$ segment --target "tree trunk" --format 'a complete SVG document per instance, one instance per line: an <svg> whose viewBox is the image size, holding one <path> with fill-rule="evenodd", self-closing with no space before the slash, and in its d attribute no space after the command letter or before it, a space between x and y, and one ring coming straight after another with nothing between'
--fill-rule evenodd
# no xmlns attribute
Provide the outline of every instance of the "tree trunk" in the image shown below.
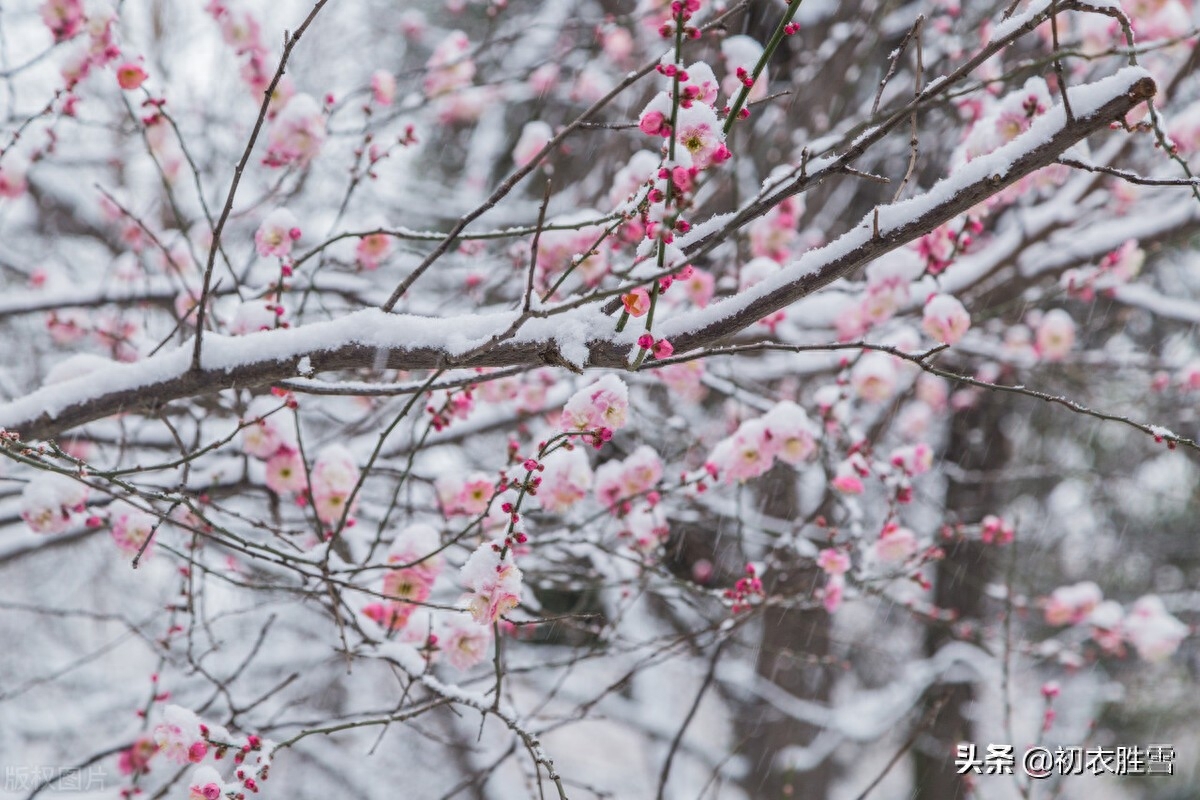
<svg viewBox="0 0 1200 800"><path fill-rule="evenodd" d="M829 665L831 617L822 609L813 610L770 608L764 611L761 644L756 664L757 675L796 697L823 704L829 701L834 679L833 668ZM750 769L743 785L751 798L800 798L818 800L826 797L834 776L832 762L825 760L805 772L795 772L777 758L785 749L810 745L820 733L821 728L796 720L765 702L752 702L745 707L741 731ZM768 595L810 596L823 582L823 571L783 549L771 553L763 581ZM780 519L795 519L799 514L795 475L790 468L777 466L763 478L764 513Z"/></svg>
<svg viewBox="0 0 1200 800"><path fill-rule="evenodd" d="M1004 409L992 394L983 394L974 407L954 414L945 460L957 466L950 478L945 501L946 523L975 522L996 509L1001 498L990 474L1005 466L1010 450L999 425ZM915 754L915 800L963 800L967 787L954 764L957 743L974 741L970 707L976 696L975 687L967 683L936 683L925 697L926 717L935 714L928 730L918 738ZM992 548L977 541L957 541L944 544L946 555L936 568L934 601L939 608L954 610L957 620L978 622L983 616L986 586L992 571ZM924 653L931 657L954 636L946 626L932 625L926 629Z"/></svg>

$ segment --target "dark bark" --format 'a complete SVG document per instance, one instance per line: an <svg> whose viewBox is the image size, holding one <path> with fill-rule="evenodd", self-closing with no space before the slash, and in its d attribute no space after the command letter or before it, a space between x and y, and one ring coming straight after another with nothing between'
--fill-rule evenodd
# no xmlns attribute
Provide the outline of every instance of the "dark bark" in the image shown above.
<svg viewBox="0 0 1200 800"><path fill-rule="evenodd" d="M758 675L795 697L822 704L829 703L835 675L829 661L830 650L831 617L822 609L770 607L763 612L761 642L756 665ZM744 706L741 728L745 743L743 749L751 766L743 785L751 798L801 797L807 800L823 800L835 778L833 764L828 760L805 772L791 772L777 757L787 748L809 746L821 732L819 727L793 719L764 701L754 701ZM822 584L822 572L811 561L799 559L789 550L778 550L771 553L763 584L768 595L808 597ZM764 513L780 519L795 519L799 514L795 475L789 467L777 466L762 479Z"/></svg>
<svg viewBox="0 0 1200 800"><path fill-rule="evenodd" d="M954 466L946 493L946 523L975 522L996 510L1002 498L992 475L1006 465L1010 451L1000 425L1005 409L996 394L982 394L974 407L954 414L945 459ZM974 742L971 706L977 693L970 683L936 683L925 697L926 716L934 714L928 731L918 738L915 750L915 800L962 800L967 796L966 787L954 764L957 743ZM971 621L977 630L985 612L985 587L993 571L995 547L974 540L945 543L946 556L938 565L935 578L935 605L955 612L958 620ZM951 628L933 625L926 630L924 646L926 656L932 656L954 637Z"/></svg>

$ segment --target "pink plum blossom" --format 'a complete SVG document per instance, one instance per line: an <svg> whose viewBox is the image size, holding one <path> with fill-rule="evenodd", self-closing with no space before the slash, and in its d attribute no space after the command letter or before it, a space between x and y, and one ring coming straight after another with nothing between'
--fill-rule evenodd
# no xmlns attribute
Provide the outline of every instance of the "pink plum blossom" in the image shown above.
<svg viewBox="0 0 1200 800"><path fill-rule="evenodd" d="M357 464L353 456L345 446L340 444L330 444L321 450L312 469L310 490L318 520L329 526L338 524L344 515L354 515L353 506L347 512L347 504L360 476Z"/></svg>
<svg viewBox="0 0 1200 800"><path fill-rule="evenodd" d="M1062 309L1052 309L1043 315L1036 329L1036 351L1043 360L1053 362L1061 361L1066 357L1074 345L1075 337L1075 324L1070 315Z"/></svg>
<svg viewBox="0 0 1200 800"><path fill-rule="evenodd" d="M380 69L374 72L371 77L371 82L372 95L374 102L381 106L389 106L394 102L397 89L397 82L395 77L390 71Z"/></svg>
<svg viewBox="0 0 1200 800"><path fill-rule="evenodd" d="M23 154L15 149L11 149L0 158L0 197L15 198L22 196L28 188L27 177L30 162Z"/></svg>
<svg viewBox="0 0 1200 800"><path fill-rule="evenodd" d="M476 72L476 66L470 55L470 41L466 33L457 30L449 33L435 48L426 65L427 72L424 81L424 89L427 96L436 97L454 92L470 85Z"/></svg>
<svg viewBox="0 0 1200 800"><path fill-rule="evenodd" d="M576 448L569 450L563 449L557 450L549 455L543 460L544 470L541 475L542 482L538 489L537 498L543 509L555 513L563 513L586 496L592 487L593 473L586 455L582 449Z"/></svg>
<svg viewBox="0 0 1200 800"><path fill-rule="evenodd" d="M277 208L267 215L256 232L255 237L256 250L260 256L286 258L291 252L294 243L301 235L297 218L285 208Z"/></svg>
<svg viewBox="0 0 1200 800"><path fill-rule="evenodd" d="M125 503L113 503L110 515L112 520L111 535L118 547L127 554L132 556L142 552L148 556L152 549L146 543L154 533L160 521L155 516Z"/></svg>
<svg viewBox="0 0 1200 800"><path fill-rule="evenodd" d="M880 562L886 564L902 564L910 559L916 552L918 548L916 536L910 529L902 527L895 523L889 523L884 528L872 549L874 557Z"/></svg>
<svg viewBox="0 0 1200 800"><path fill-rule="evenodd" d="M307 166L320 151L326 138L325 117L319 103L308 94L299 94L292 98L274 119L268 133L268 150L263 162L269 166L278 167L290 165Z"/></svg>
<svg viewBox="0 0 1200 800"><path fill-rule="evenodd" d="M940 342L950 345L957 344L970 327L970 316L959 300L951 295L939 294L930 298L925 305L922 325L922 329L931 337Z"/></svg>
<svg viewBox="0 0 1200 800"><path fill-rule="evenodd" d="M1123 627L1126 639L1132 644L1142 660L1149 662L1160 662L1172 655L1189 632L1188 626L1182 623L1167 610L1162 600L1157 595L1147 595L1140 598L1134 603L1125 620Z"/></svg>
<svg viewBox="0 0 1200 800"><path fill-rule="evenodd" d="M1077 624L1086 619L1103 599L1103 595L1099 587L1094 582L1086 581L1074 585L1061 587L1054 590L1046 600L1044 610L1046 624L1054 626Z"/></svg>
<svg viewBox="0 0 1200 800"><path fill-rule="evenodd" d="M546 123L540 120L533 120L525 124L518 139L513 151L513 162L519 168L525 167L542 151L553 135L551 127Z"/></svg>
<svg viewBox="0 0 1200 800"><path fill-rule="evenodd" d="M56 473L37 473L26 486L21 495L20 514L32 531L41 534L55 534L65 532L70 525L74 514L84 510L88 495L86 484Z"/></svg>
<svg viewBox="0 0 1200 800"><path fill-rule="evenodd" d="M439 630L438 637L438 644L447 661L456 669L463 671L477 664L486 657L492 638L491 627L478 624L469 617L456 615L445 620Z"/></svg>
<svg viewBox="0 0 1200 800"><path fill-rule="evenodd" d="M850 374L850 382L856 394L863 400L869 403L883 403L890 399L896 390L898 377L895 363L891 357L881 352L867 352L858 359Z"/></svg>
<svg viewBox="0 0 1200 800"><path fill-rule="evenodd" d="M618 430L626 425L629 403L627 386L620 378L613 374L606 374L594 383L575 393L568 401L563 409L560 425L562 431L581 431L605 429L613 431Z"/></svg>
<svg viewBox="0 0 1200 800"><path fill-rule="evenodd" d="M851 563L849 556L842 550L830 548L825 548L820 551L817 558L817 566L823 570L830 577L838 577L843 575L850 569Z"/></svg>
<svg viewBox="0 0 1200 800"><path fill-rule="evenodd" d="M266 472L265 481L268 488L277 493L286 495L303 491L307 485L307 479L304 462L299 452L286 445L281 447L271 456L266 460Z"/></svg>
<svg viewBox="0 0 1200 800"><path fill-rule="evenodd" d="M504 547L500 542L484 542L472 554L462 568L460 578L462 585L469 590L467 605L473 619L481 625L489 625L497 621L501 615L516 607L520 601L522 574L514 562L512 549Z"/></svg>

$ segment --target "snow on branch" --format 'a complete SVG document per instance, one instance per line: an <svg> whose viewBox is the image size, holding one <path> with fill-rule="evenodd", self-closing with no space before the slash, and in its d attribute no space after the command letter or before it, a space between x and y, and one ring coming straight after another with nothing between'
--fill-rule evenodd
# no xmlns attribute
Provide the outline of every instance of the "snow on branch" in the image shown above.
<svg viewBox="0 0 1200 800"><path fill-rule="evenodd" d="M635 336L613 332L614 323L596 304L557 312L552 309L521 317L517 311L432 318L364 310L333 321L230 338L208 334L199 366L192 364L192 343L136 363L119 365L50 386L0 406L0 426L28 438L44 438L117 413L154 411L170 401L236 388L260 386L321 372L370 368L413 369L554 364L578 370L587 367L627 368ZM1146 71L1132 66L1098 82L1069 89L1074 118L1068 119L1061 104L1036 120L1029 130L998 150L969 162L920 196L881 207L840 238L806 254L773 277L732 298L664 322L661 334L671 338L677 353L708 346L797 301L964 212L1032 172L1053 163L1073 145L1118 119L1155 94L1155 83Z"/></svg>

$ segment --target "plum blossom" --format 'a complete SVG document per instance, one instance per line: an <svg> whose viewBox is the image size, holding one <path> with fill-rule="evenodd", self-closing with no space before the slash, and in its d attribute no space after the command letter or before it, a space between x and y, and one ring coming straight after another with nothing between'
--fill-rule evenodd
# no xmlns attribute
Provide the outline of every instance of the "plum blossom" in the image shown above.
<svg viewBox="0 0 1200 800"><path fill-rule="evenodd" d="M845 494L861 494L866 489L863 480L869 473L869 467L864 457L858 453L853 453L846 459L839 463L835 470L835 475L831 482L833 488Z"/></svg>
<svg viewBox="0 0 1200 800"><path fill-rule="evenodd" d="M918 548L916 535L909 529L892 522L886 525L872 548L873 555L880 562L886 564L902 564L910 559L916 552Z"/></svg>
<svg viewBox="0 0 1200 800"><path fill-rule="evenodd" d="M889 459L892 464L911 477L927 473L932 467L933 449L923 441L915 444L901 447L894 450Z"/></svg>
<svg viewBox="0 0 1200 800"><path fill-rule="evenodd" d="M489 627L477 624L471 620L462 616L452 616L442 622L438 636L438 644L442 653L453 667L461 671L466 670L483 660L487 654L492 635Z"/></svg>
<svg viewBox="0 0 1200 800"><path fill-rule="evenodd" d="M791 401L782 401L774 406L763 418L768 430L775 441L775 454L778 459L795 466L815 455L817 430L802 407Z"/></svg>
<svg viewBox="0 0 1200 800"><path fill-rule="evenodd" d="M722 440L715 445L707 460L707 464L711 465L726 483L741 482L763 475L771 466L780 445L772 435L765 421L760 418L743 422L732 436Z"/></svg>
<svg viewBox="0 0 1200 800"><path fill-rule="evenodd" d="M827 578L825 585L822 590L822 602L825 609L829 614L834 614L839 608L844 598L845 584L845 579L844 575L832 575Z"/></svg>
<svg viewBox="0 0 1200 800"><path fill-rule="evenodd" d="M1074 625L1086 619L1104 598L1099 587L1094 582L1086 581L1070 586L1059 587L1052 592L1045 602L1044 613L1046 623L1053 626Z"/></svg>
<svg viewBox="0 0 1200 800"><path fill-rule="evenodd" d="M500 542L484 542L472 554L462 568L460 575L461 584L471 592L467 597L467 606L474 620L482 626L496 622L501 615L519 605L523 574L514 562L512 548L507 548Z"/></svg>
<svg viewBox="0 0 1200 800"><path fill-rule="evenodd" d="M432 585L443 569L443 559L440 552L441 540L436 528L426 523L413 523L398 533L388 551L387 560L389 564L409 565L403 567L403 571L411 572L419 581Z"/></svg>
<svg viewBox="0 0 1200 800"><path fill-rule="evenodd" d="M735 97L744 87L744 74L747 78L762 55L763 47L758 41L747 35L738 35L725 38L720 45L727 72L722 85L722 89L727 97ZM765 68L751 89L747 98L748 102L755 102L766 97L768 82L767 70Z"/></svg>
<svg viewBox="0 0 1200 800"><path fill-rule="evenodd" d="M81 31L85 22L85 14L82 0L44 0L39 9L42 20L53 35L56 42L60 42L71 38Z"/></svg>
<svg viewBox="0 0 1200 800"><path fill-rule="evenodd" d="M612 431L618 430L626 425L628 413L628 387L616 374L607 374L589 386L576 392L565 405L561 416L560 429L564 431L582 431L606 429Z"/></svg>
<svg viewBox="0 0 1200 800"><path fill-rule="evenodd" d="M130 91L135 90L141 86L149 76L141 64L137 62L130 61L117 65L116 70L116 75L119 86L126 91Z"/></svg>
<svg viewBox="0 0 1200 800"><path fill-rule="evenodd" d="M390 252L392 244L391 239L386 233L372 233L360 238L356 248L356 261L364 270L375 271Z"/></svg>
<svg viewBox="0 0 1200 800"><path fill-rule="evenodd" d="M925 303L922 328L929 336L944 344L953 345L959 342L970 326L970 316L960 301L951 295L936 294Z"/></svg>
<svg viewBox="0 0 1200 800"><path fill-rule="evenodd" d="M850 570L851 562L849 556L842 550L830 548L825 548L820 551L816 560L817 566L823 570L829 577L840 577Z"/></svg>
<svg viewBox="0 0 1200 800"><path fill-rule="evenodd" d="M155 516L124 502L114 503L110 512L111 524L111 534L114 541L121 550L130 555L135 555L141 551L148 556L152 548L146 544L154 533L159 521Z"/></svg>
<svg viewBox="0 0 1200 800"><path fill-rule="evenodd" d="M55 534L64 532L70 525L73 513L82 512L86 505L88 490L86 484L56 473L46 473L35 476L25 487L21 496L21 516L34 533Z"/></svg>
<svg viewBox="0 0 1200 800"><path fill-rule="evenodd" d="M1052 309L1043 315L1037 327L1035 338L1037 354L1045 361L1055 362L1063 360L1073 347L1075 339L1075 324L1070 315L1062 309Z"/></svg>
<svg viewBox="0 0 1200 800"><path fill-rule="evenodd" d="M295 449L295 436L290 417L281 410L281 403L275 398L263 394L251 401L243 418L248 424L241 431L242 450L247 454L260 459L268 459L275 455L281 448Z"/></svg>
<svg viewBox="0 0 1200 800"><path fill-rule="evenodd" d="M476 72L475 62L470 58L470 40L465 32L457 30L449 33L435 48L426 65L427 74L424 80L424 90L427 96L432 98L450 93L470 85Z"/></svg>
<svg viewBox="0 0 1200 800"><path fill-rule="evenodd" d="M640 445L621 465L621 473L620 478L623 495L627 497L637 495L651 490L661 478L663 473L663 464L657 453L647 445Z"/></svg>
<svg viewBox="0 0 1200 800"><path fill-rule="evenodd" d="M676 118L677 122L676 142L691 154L691 165L702 170L727 160L731 155L725 144L721 124L712 108L705 105L693 105L692 107L678 109Z"/></svg>
<svg viewBox="0 0 1200 800"><path fill-rule="evenodd" d="M661 506L640 503L629 511L624 518L625 527L620 533L621 538L626 540L639 552L645 554L653 553L668 537L670 532L669 525Z"/></svg>
<svg viewBox="0 0 1200 800"><path fill-rule="evenodd" d="M496 491L495 480L486 474L475 472L461 479L448 475L439 478L435 487L444 514L448 516L463 515L475 516L486 511Z"/></svg>
<svg viewBox="0 0 1200 800"><path fill-rule="evenodd" d="M302 492L307 485L307 479L304 462L299 452L289 446L283 445L274 454L267 459L265 479L267 487L278 494L288 494Z"/></svg>
<svg viewBox="0 0 1200 800"><path fill-rule="evenodd" d="M277 208L267 215L254 235L257 252L260 256L286 258L291 252L294 242L300 238L301 233L297 219L290 211L284 208Z"/></svg>
<svg viewBox="0 0 1200 800"><path fill-rule="evenodd" d="M216 769L211 766L203 765L195 770L189 782L189 791L188 800L219 800L225 795L225 788Z"/></svg>
<svg viewBox="0 0 1200 800"><path fill-rule="evenodd" d="M542 461L545 468L541 475L542 482L538 488L537 499L546 511L557 513L563 513L586 496L593 483L593 473L585 453L580 448L564 449L555 450Z"/></svg>
<svg viewBox="0 0 1200 800"><path fill-rule="evenodd" d="M690 402L700 402L708 391L703 384L705 369L703 360L697 360L681 362L657 369L654 373L659 377L673 395Z"/></svg>
<svg viewBox="0 0 1200 800"><path fill-rule="evenodd" d="M374 72L371 77L371 82L372 95L374 102L381 106L389 106L394 102L397 89L397 82L395 76L389 71L380 69Z"/></svg>
<svg viewBox="0 0 1200 800"><path fill-rule="evenodd" d="M851 386L860 398L869 403L883 403L890 399L895 392L898 378L896 366L893 359L884 353L874 351L863 354L852 369L850 375Z"/></svg>
<svg viewBox="0 0 1200 800"><path fill-rule="evenodd" d="M307 166L319 152L326 138L325 118L320 104L308 94L298 94L290 100L274 119L268 134L268 150L263 162L268 166L279 167L294 164L302 167Z"/></svg>
<svg viewBox="0 0 1200 800"><path fill-rule="evenodd" d="M155 727L153 732L154 740L165 757L170 760L180 764L195 763L202 761L207 752L207 746L203 739L200 720L193 712L177 705L166 705L163 711L163 721Z"/></svg>
<svg viewBox="0 0 1200 800"><path fill-rule="evenodd" d="M0 160L0 197L15 198L22 196L28 188L27 175L30 164L29 160L21 153L14 149L10 149Z"/></svg>
<svg viewBox="0 0 1200 800"><path fill-rule="evenodd" d="M1129 611L1123 626L1125 637L1133 646L1142 660L1149 662L1161 661L1172 655L1189 632L1189 627L1169 613L1160 598L1155 595L1146 595L1137 600Z"/></svg>
<svg viewBox="0 0 1200 800"><path fill-rule="evenodd" d="M521 168L529 164L543 149L553 136L553 131L548 124L540 120L534 120L525 124L515 145L512 157L516 167Z"/></svg>
<svg viewBox="0 0 1200 800"><path fill-rule="evenodd" d="M120 753L118 760L118 770L124 775L137 775L148 771L149 761L159 752L159 745L149 735L142 735L130 747Z"/></svg>
<svg viewBox="0 0 1200 800"><path fill-rule="evenodd" d="M312 469L310 489L316 514L320 521L331 526L339 523L345 513L351 515L355 512L352 506L347 513L346 506L361 474L353 456L345 446L338 444L330 444L321 450Z"/></svg>

